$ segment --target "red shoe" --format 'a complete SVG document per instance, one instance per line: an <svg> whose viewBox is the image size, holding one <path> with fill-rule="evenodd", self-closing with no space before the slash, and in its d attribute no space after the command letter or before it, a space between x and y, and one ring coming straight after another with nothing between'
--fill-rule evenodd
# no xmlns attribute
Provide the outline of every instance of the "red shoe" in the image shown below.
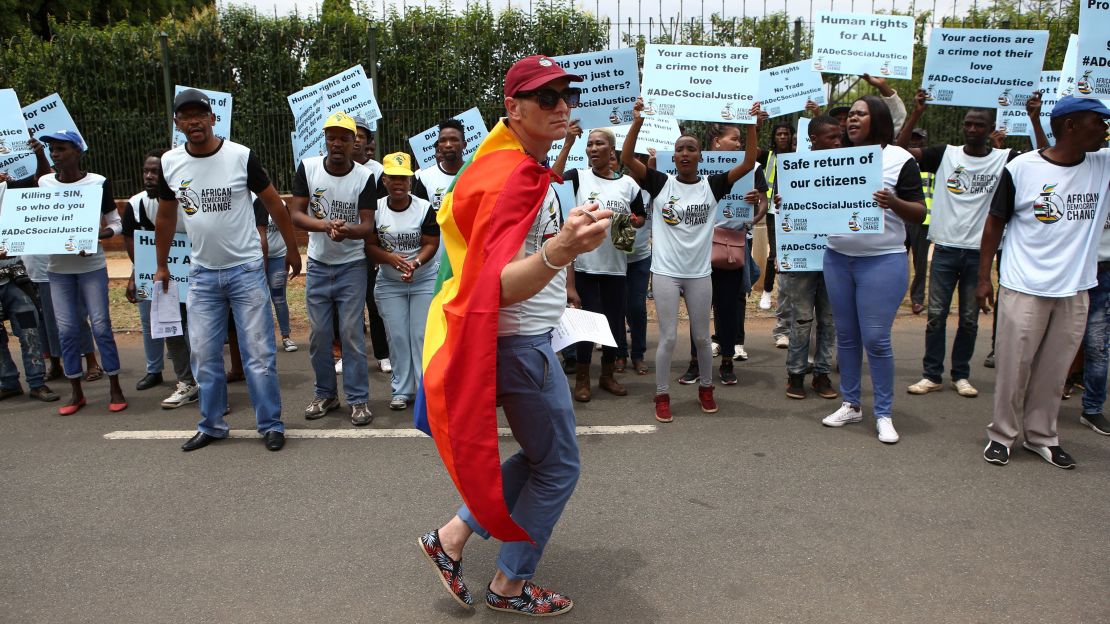
<svg viewBox="0 0 1110 624"><path fill-rule="evenodd" d="M87 402L85 398L82 398L79 402L75 404L62 406L58 410L59 415L66 416L75 414L78 410L85 406Z"/></svg>
<svg viewBox="0 0 1110 624"><path fill-rule="evenodd" d="M714 413L718 411L718 407L714 399L713 391L715 387L711 386L699 386L698 395L699 402L701 406L702 411L706 413Z"/></svg>
<svg viewBox="0 0 1110 624"><path fill-rule="evenodd" d="M125 401L120 403L115 403L109 402L108 408L110 412L120 412L128 408L128 403Z"/></svg>
<svg viewBox="0 0 1110 624"><path fill-rule="evenodd" d="M673 417L670 409L669 394L657 394L654 399L655 405L655 417L657 421L665 423L673 422Z"/></svg>

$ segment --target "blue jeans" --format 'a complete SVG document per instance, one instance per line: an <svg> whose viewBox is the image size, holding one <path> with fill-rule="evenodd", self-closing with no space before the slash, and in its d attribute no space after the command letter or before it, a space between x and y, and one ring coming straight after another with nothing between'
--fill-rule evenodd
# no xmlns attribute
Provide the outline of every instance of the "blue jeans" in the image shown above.
<svg viewBox="0 0 1110 624"><path fill-rule="evenodd" d="M33 389L44 385L45 369L40 341L41 334L36 306L30 296L18 286L10 281L0 286L0 305L11 324L12 330L19 338L23 364L29 387ZM0 362L0 389L6 390L19 388L19 372L10 354L7 343L7 336L1 321L0 323Z"/></svg>
<svg viewBox="0 0 1110 624"><path fill-rule="evenodd" d="M651 257L642 260L628 263L627 267L626 292L626 316L630 337L631 344L629 349L629 338L623 330L615 337L618 345L617 352L617 358L630 358L634 360L643 360L646 352L647 309L646 305L647 289L650 276Z"/></svg>
<svg viewBox="0 0 1110 624"><path fill-rule="evenodd" d="M1108 366L1108 354L1110 354L1110 270L1103 270L1098 272L1098 285L1088 291L1089 297L1089 304L1084 341L1084 391L1082 401L1083 414L1101 414L1106 397Z"/></svg>
<svg viewBox="0 0 1110 624"><path fill-rule="evenodd" d="M817 333L816 351L813 364L814 374L828 374L831 370L836 331L834 324L832 308L822 272L816 271L797 271L779 273L779 297L785 296L790 305L789 345L786 361L786 367L789 374L804 374L807 368L811 335L815 325Z"/></svg>
<svg viewBox="0 0 1110 624"><path fill-rule="evenodd" d="M923 360L924 377L935 383L941 383L944 366L947 318L950 310L953 294L958 291L958 302L959 321L952 349L951 375L953 380L968 379L970 375L970 364L977 336L979 309L976 298L976 289L978 282L979 251L949 247L935 244L929 275L928 300L928 314L925 335L925 354Z"/></svg>
<svg viewBox="0 0 1110 624"><path fill-rule="evenodd" d="M63 274L48 272L52 301L60 338L63 369L67 378L74 379L82 377L82 354L81 327L84 323L77 304L81 300L88 313L94 339L101 354L101 363L106 375L117 375L120 371L120 361L112 330L109 312L107 268L102 268L91 272L75 274Z"/></svg>
<svg viewBox="0 0 1110 624"><path fill-rule="evenodd" d="M161 373L164 368L164 354L168 349L177 381L186 383L191 385L195 383L190 367L190 352L188 342L187 313L184 307L181 312L183 333L179 336L155 339L151 337L151 325L150 321L151 299L139 300L138 305L143 333L143 343L146 362L146 373L151 374Z"/></svg>
<svg viewBox="0 0 1110 624"><path fill-rule="evenodd" d="M892 413L894 374L894 365L891 337L892 324L908 284L908 260L905 252L863 257L848 256L829 249L824 255L824 279L832 307L836 330L841 391L844 401L856 406L860 405L860 400L863 351L866 350L873 385L875 418L890 417Z"/></svg>
<svg viewBox="0 0 1110 624"><path fill-rule="evenodd" d="M426 321L435 285L435 274L430 272L421 275L418 270L416 281L407 283L380 274L376 282L375 297L378 309L384 321L389 342L392 367L391 388L393 397L403 397L410 402L414 400L418 383L422 376L422 356Z"/></svg>
<svg viewBox="0 0 1110 624"><path fill-rule="evenodd" d="M285 264L286 255L266 259L266 265L267 279L270 290L270 298L276 315L278 326L282 336L286 337L290 335L290 323L288 303L286 298L287 270Z"/></svg>
<svg viewBox="0 0 1110 624"><path fill-rule="evenodd" d="M250 400L255 408L257 432L284 431L281 415L280 385L277 375L273 317L269 309L269 294L263 258L225 269L208 269L194 263L190 272L190 283L187 301L191 329L189 333L193 374L200 387L200 402L201 419L197 430L215 437L227 437L229 428L223 416L228 405L223 349L227 335L229 307L233 313Z"/></svg>
<svg viewBox="0 0 1110 624"><path fill-rule="evenodd" d="M338 390L332 354L332 345L335 337L332 317L338 316L339 337L343 355L343 384L346 401L349 405L365 404L369 399L369 385L367 355L363 331L363 313L367 282L367 263L365 259L343 264L330 265L309 258L308 262L305 292L306 307L311 329L309 348L310 359L315 375L315 398L332 398L337 396Z"/></svg>
<svg viewBox="0 0 1110 624"><path fill-rule="evenodd" d="M39 315L41 323L40 327L44 328L45 340L40 336L40 345L43 349L43 354L61 358L61 348L59 334L51 294L51 288L49 282L36 283L40 302ZM94 353L94 344L91 330L87 321L88 314L81 300L77 300L79 324L79 339L81 354Z"/></svg>
<svg viewBox="0 0 1110 624"><path fill-rule="evenodd" d="M502 463L502 483L505 500L512 518L535 541L506 542L500 549L497 566L511 579L532 579L547 542L577 483L580 467L574 415L569 388L550 344L550 333L536 336L503 336L498 338L497 367L497 397L503 408L514 437L522 449ZM473 531L485 540L490 534L482 528L464 504L457 513Z"/></svg>

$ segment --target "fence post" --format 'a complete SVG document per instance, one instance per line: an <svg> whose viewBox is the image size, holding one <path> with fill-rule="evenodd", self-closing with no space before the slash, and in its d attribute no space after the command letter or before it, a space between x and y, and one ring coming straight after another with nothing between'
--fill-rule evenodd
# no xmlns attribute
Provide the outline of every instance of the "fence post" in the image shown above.
<svg viewBox="0 0 1110 624"><path fill-rule="evenodd" d="M378 53L377 48L377 33L378 27L375 25L371 25L369 31L370 40L369 43L369 49L370 77L372 85L374 97L380 108L382 104L380 99L378 99L379 89L377 70ZM375 123L374 138L375 144L380 144L379 139L379 135L381 124L379 119L379 123ZM377 155L380 161L381 156Z"/></svg>
<svg viewBox="0 0 1110 624"><path fill-rule="evenodd" d="M162 31L159 36L164 87L164 94L166 103L167 117L171 128L169 128L171 136L173 131L173 90L171 83L169 63L168 34Z"/></svg>
<svg viewBox="0 0 1110 624"><path fill-rule="evenodd" d="M801 46L802 26L803 20L799 16L794 23L794 36L793 59L796 62L801 60Z"/></svg>

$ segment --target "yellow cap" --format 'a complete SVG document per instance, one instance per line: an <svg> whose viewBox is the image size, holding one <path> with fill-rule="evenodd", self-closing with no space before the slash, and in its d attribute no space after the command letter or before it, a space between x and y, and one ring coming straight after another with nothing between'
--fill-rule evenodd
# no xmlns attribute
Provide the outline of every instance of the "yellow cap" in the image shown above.
<svg viewBox="0 0 1110 624"><path fill-rule="evenodd" d="M354 119L343 111L337 111L326 119L323 126L324 130L330 127L339 127L351 131L352 133L356 133L356 125Z"/></svg>
<svg viewBox="0 0 1110 624"><path fill-rule="evenodd" d="M381 160L384 168L383 174L387 175L398 176L414 176L411 165L411 158L407 153L401 152L396 152L387 155Z"/></svg>

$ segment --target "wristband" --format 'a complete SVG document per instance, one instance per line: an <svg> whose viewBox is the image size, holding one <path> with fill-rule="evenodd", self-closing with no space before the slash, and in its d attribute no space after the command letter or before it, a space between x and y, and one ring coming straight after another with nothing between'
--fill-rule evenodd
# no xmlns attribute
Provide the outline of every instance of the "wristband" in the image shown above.
<svg viewBox="0 0 1110 624"><path fill-rule="evenodd" d="M573 262L560 266L552 264L548 259L546 252L546 241L541 247L540 253L541 259L546 266L550 269L555 271L559 271L564 269L571 265Z"/></svg>

